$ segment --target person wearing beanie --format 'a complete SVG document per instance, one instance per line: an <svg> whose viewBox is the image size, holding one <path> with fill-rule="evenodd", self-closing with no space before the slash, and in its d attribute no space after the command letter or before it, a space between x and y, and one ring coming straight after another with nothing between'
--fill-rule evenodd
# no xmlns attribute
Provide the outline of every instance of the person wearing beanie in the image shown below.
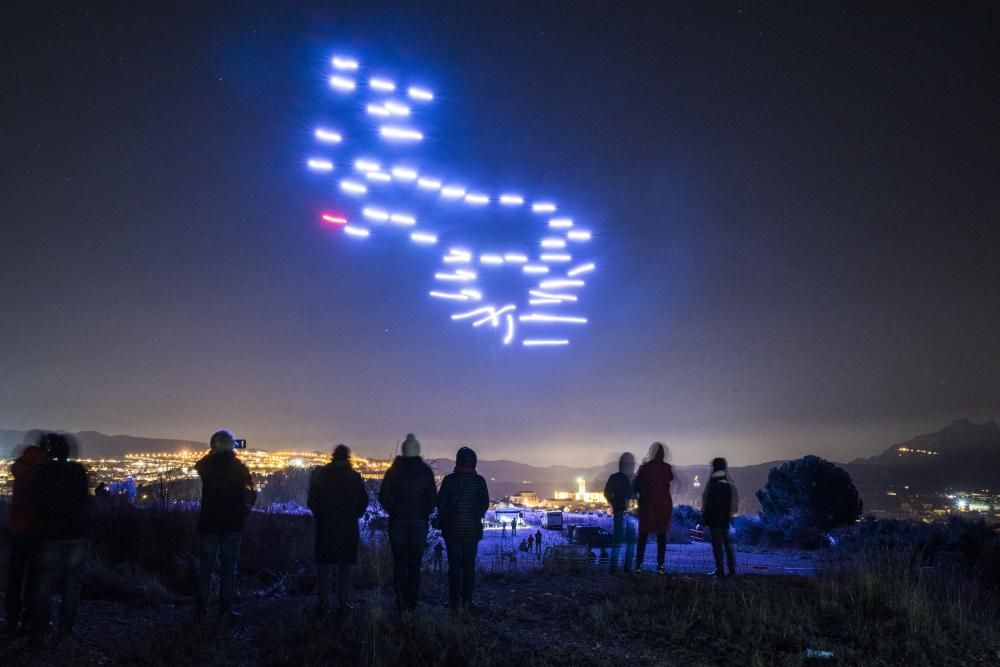
<svg viewBox="0 0 1000 667"><path fill-rule="evenodd" d="M368 493L360 473L353 469L350 460L351 451L345 444L339 444L334 450L331 462L314 470L311 475L307 503L316 521L315 553L318 569L318 609L320 616L329 612L329 597L332 585L334 567L337 567L337 580L338 612L344 614L350 610L350 582L352 569L357 560L360 542L359 519L364 515L369 503Z"/></svg>
<svg viewBox="0 0 1000 667"><path fill-rule="evenodd" d="M732 515L738 510L738 493L735 485L729 476L726 459L719 457L712 460L712 472L703 492L702 514L703 520L710 530L715 567L711 575L719 577L725 576L723 565L723 553L725 553L729 576L734 576L736 572L735 552L731 541L729 532Z"/></svg>
<svg viewBox="0 0 1000 667"><path fill-rule="evenodd" d="M411 433L406 436L402 445L402 455L397 457L386 472L380 488L379 501L389 517L388 532L393 561L394 588L398 612L414 612L418 600L422 559L426 549L429 517L435 507L436 491L433 472L420 456L420 441Z"/></svg>
<svg viewBox="0 0 1000 667"><path fill-rule="evenodd" d="M489 505L489 495L485 479L476 472L477 457L475 452L466 446L457 451L455 470L444 478L437 499L438 516L448 555L449 607L453 610L468 609L471 605L475 581L475 567L478 544L483 536L482 522Z"/></svg>
<svg viewBox="0 0 1000 667"><path fill-rule="evenodd" d="M629 526L627 513L628 505L634 494L632 486L635 473L635 458L631 453L625 452L619 458L619 470L608 478L604 491L604 496L612 509L613 523L613 543L609 563L609 571L615 574L622 545L626 544L626 550L623 569L627 573L631 572L631 563L633 556L634 540L634 526ZM629 539L628 532L632 534ZM631 531L626 530L631 527Z"/></svg>
<svg viewBox="0 0 1000 667"><path fill-rule="evenodd" d="M246 517L256 500L256 492L249 470L234 454L235 441L232 431L220 430L213 434L210 440L210 452L194 465L202 483L202 497L197 529L200 543L200 567L196 601L196 619L202 619L206 612L212 575L217 557L220 563L220 620L239 615L232 610L232 604L240 545Z"/></svg>

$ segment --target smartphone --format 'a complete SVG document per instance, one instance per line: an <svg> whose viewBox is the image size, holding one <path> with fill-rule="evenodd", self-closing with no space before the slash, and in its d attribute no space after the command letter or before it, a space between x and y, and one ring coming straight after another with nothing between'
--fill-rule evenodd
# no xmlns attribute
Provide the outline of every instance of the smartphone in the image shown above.
<svg viewBox="0 0 1000 667"><path fill-rule="evenodd" d="M234 439L234 448L239 449L247 449L247 439Z"/></svg>

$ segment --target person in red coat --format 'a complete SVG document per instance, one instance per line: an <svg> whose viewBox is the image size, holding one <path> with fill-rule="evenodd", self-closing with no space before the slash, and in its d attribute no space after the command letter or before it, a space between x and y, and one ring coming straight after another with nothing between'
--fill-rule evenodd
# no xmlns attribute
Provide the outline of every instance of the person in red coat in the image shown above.
<svg viewBox="0 0 1000 667"><path fill-rule="evenodd" d="M669 531L673 506L670 491L670 484L673 479L672 467L666 462L666 448L661 442L654 442L651 446L648 455L639 469L634 480L634 489L638 497L638 539L635 571L640 571L644 559L646 542L650 533L657 534L657 573L665 573L664 565L667 537Z"/></svg>

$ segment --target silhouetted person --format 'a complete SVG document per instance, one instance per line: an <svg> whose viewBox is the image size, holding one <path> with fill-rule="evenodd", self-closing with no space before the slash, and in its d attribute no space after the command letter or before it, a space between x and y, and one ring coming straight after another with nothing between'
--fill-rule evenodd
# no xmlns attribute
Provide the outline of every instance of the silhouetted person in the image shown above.
<svg viewBox="0 0 1000 667"><path fill-rule="evenodd" d="M32 618L31 631L36 639L41 639L48 628L50 612L50 598L57 581L62 581L58 631L63 636L72 634L80 596L80 576L88 548L87 531L87 512L90 498L86 471L82 465L68 460L71 447L70 437L60 434L48 434L42 446L52 458L37 468L31 488L32 499L41 527L39 548L35 559L34 588L30 608Z"/></svg>
<svg viewBox="0 0 1000 667"><path fill-rule="evenodd" d="M441 542L437 541L435 544L433 551L434 551L434 570L437 572L441 572L443 569L443 553L444 549Z"/></svg>
<svg viewBox="0 0 1000 667"><path fill-rule="evenodd" d="M651 446L647 457L637 472L633 487L638 497L638 539L636 561L636 571L641 570L644 558L647 539L650 533L657 535L657 573L665 573L664 564L667 539L672 515L672 499L670 493L670 484L673 479L672 467L665 461L666 451L662 443L654 442Z"/></svg>
<svg viewBox="0 0 1000 667"><path fill-rule="evenodd" d="M528 552L529 550L529 546L527 542L527 539L522 539L522 540L518 547L520 551L524 552Z"/></svg>
<svg viewBox="0 0 1000 667"><path fill-rule="evenodd" d="M350 448L340 443L334 450L331 462L314 470L311 476L307 503L316 520L315 551L318 568L318 606L321 614L329 611L329 600L334 566L337 566L337 594L340 613L350 611L350 582L352 566L356 563L360 540L359 520L367 509L369 498L361 475L350 465Z"/></svg>
<svg viewBox="0 0 1000 667"><path fill-rule="evenodd" d="M444 477L438 494L437 507L448 556L449 604L450 609L467 608L471 605L475 581L475 567L478 544L483 535L482 520L489 506L489 496L485 479L476 473L477 456L473 449L463 447L457 451L455 471Z"/></svg>
<svg viewBox="0 0 1000 667"><path fill-rule="evenodd" d="M248 468L235 456L233 432L221 430L211 436L209 453L194 465L202 482L201 506L197 529L200 540L200 567L196 603L196 619L202 619L206 612L212 575L217 557L220 562L219 574L220 582L219 620L238 615L232 608L237 563L245 520L256 499L256 492Z"/></svg>
<svg viewBox="0 0 1000 667"><path fill-rule="evenodd" d="M511 522L512 536L516 536L517 518L516 514Z"/></svg>
<svg viewBox="0 0 1000 667"><path fill-rule="evenodd" d="M10 467L14 480L7 527L10 551L7 575L5 602L6 626L8 632L15 633L22 624L27 627L29 601L34 580L33 567L41 537L41 522L34 504L32 492L34 480L39 467L51 458L41 445L44 441L40 437L39 444L28 445Z"/></svg>
<svg viewBox="0 0 1000 667"><path fill-rule="evenodd" d="M534 536L530 534L529 535L527 539L527 543L528 551L531 552L533 548L534 542Z"/></svg>
<svg viewBox="0 0 1000 667"><path fill-rule="evenodd" d="M396 458L383 478L378 499L389 516L388 531L393 560L394 587L398 611L413 611L416 607L419 593L421 562L427 545L428 521L436 502L436 489L433 472L420 456L420 444L413 434L407 434L402 446L402 455Z"/></svg>
<svg viewBox="0 0 1000 667"><path fill-rule="evenodd" d="M542 533L540 530L536 530L535 537L535 545L536 553L540 558L542 551Z"/></svg>
<svg viewBox="0 0 1000 667"><path fill-rule="evenodd" d="M612 510L613 524L613 543L609 563L609 572L616 573L622 546L626 545L623 570L627 573L631 571L633 544L634 540L627 539L627 529L631 517L627 514L629 501L633 498L633 483L635 475L635 458L631 453L627 452L620 455L618 472L612 474L607 481L604 491L604 495Z"/></svg>
<svg viewBox="0 0 1000 667"><path fill-rule="evenodd" d="M738 495L737 490L728 472L726 459L720 457L712 460L712 472L703 492L702 513L704 523L709 527L716 570L711 574L719 577L724 576L723 561L723 552L725 552L729 576L736 575L736 563L734 547L731 542L729 531L732 515L738 510Z"/></svg>

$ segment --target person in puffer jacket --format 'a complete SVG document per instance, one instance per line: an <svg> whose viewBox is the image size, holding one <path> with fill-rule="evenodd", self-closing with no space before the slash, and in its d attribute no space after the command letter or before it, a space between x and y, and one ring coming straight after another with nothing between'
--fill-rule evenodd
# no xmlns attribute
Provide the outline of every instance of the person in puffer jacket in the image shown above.
<svg viewBox="0 0 1000 667"><path fill-rule="evenodd" d="M736 575L736 564L735 553L729 534L731 518L738 508L738 495L736 487L729 475L726 460L720 457L712 460L712 472L703 492L702 514L703 520L710 530L715 566L715 570L711 575L720 577L724 576L723 561L723 552L725 552L729 576Z"/></svg>
<svg viewBox="0 0 1000 667"><path fill-rule="evenodd" d="M379 502L389 515L388 532L393 561L394 586L398 612L411 612L416 609L419 591L421 562L427 547L428 521L436 502L436 489L433 472L420 456L420 443L412 433L407 435L402 445L402 455L397 457L386 473L380 487Z"/></svg>
<svg viewBox="0 0 1000 667"><path fill-rule="evenodd" d="M483 535L482 521L489 506L489 496L485 479L475 471L477 460L476 452L467 447L462 447L457 452L455 469L442 482L437 499L438 517L448 554L449 606L452 610L468 609L471 605L475 581L475 567L478 544Z"/></svg>

